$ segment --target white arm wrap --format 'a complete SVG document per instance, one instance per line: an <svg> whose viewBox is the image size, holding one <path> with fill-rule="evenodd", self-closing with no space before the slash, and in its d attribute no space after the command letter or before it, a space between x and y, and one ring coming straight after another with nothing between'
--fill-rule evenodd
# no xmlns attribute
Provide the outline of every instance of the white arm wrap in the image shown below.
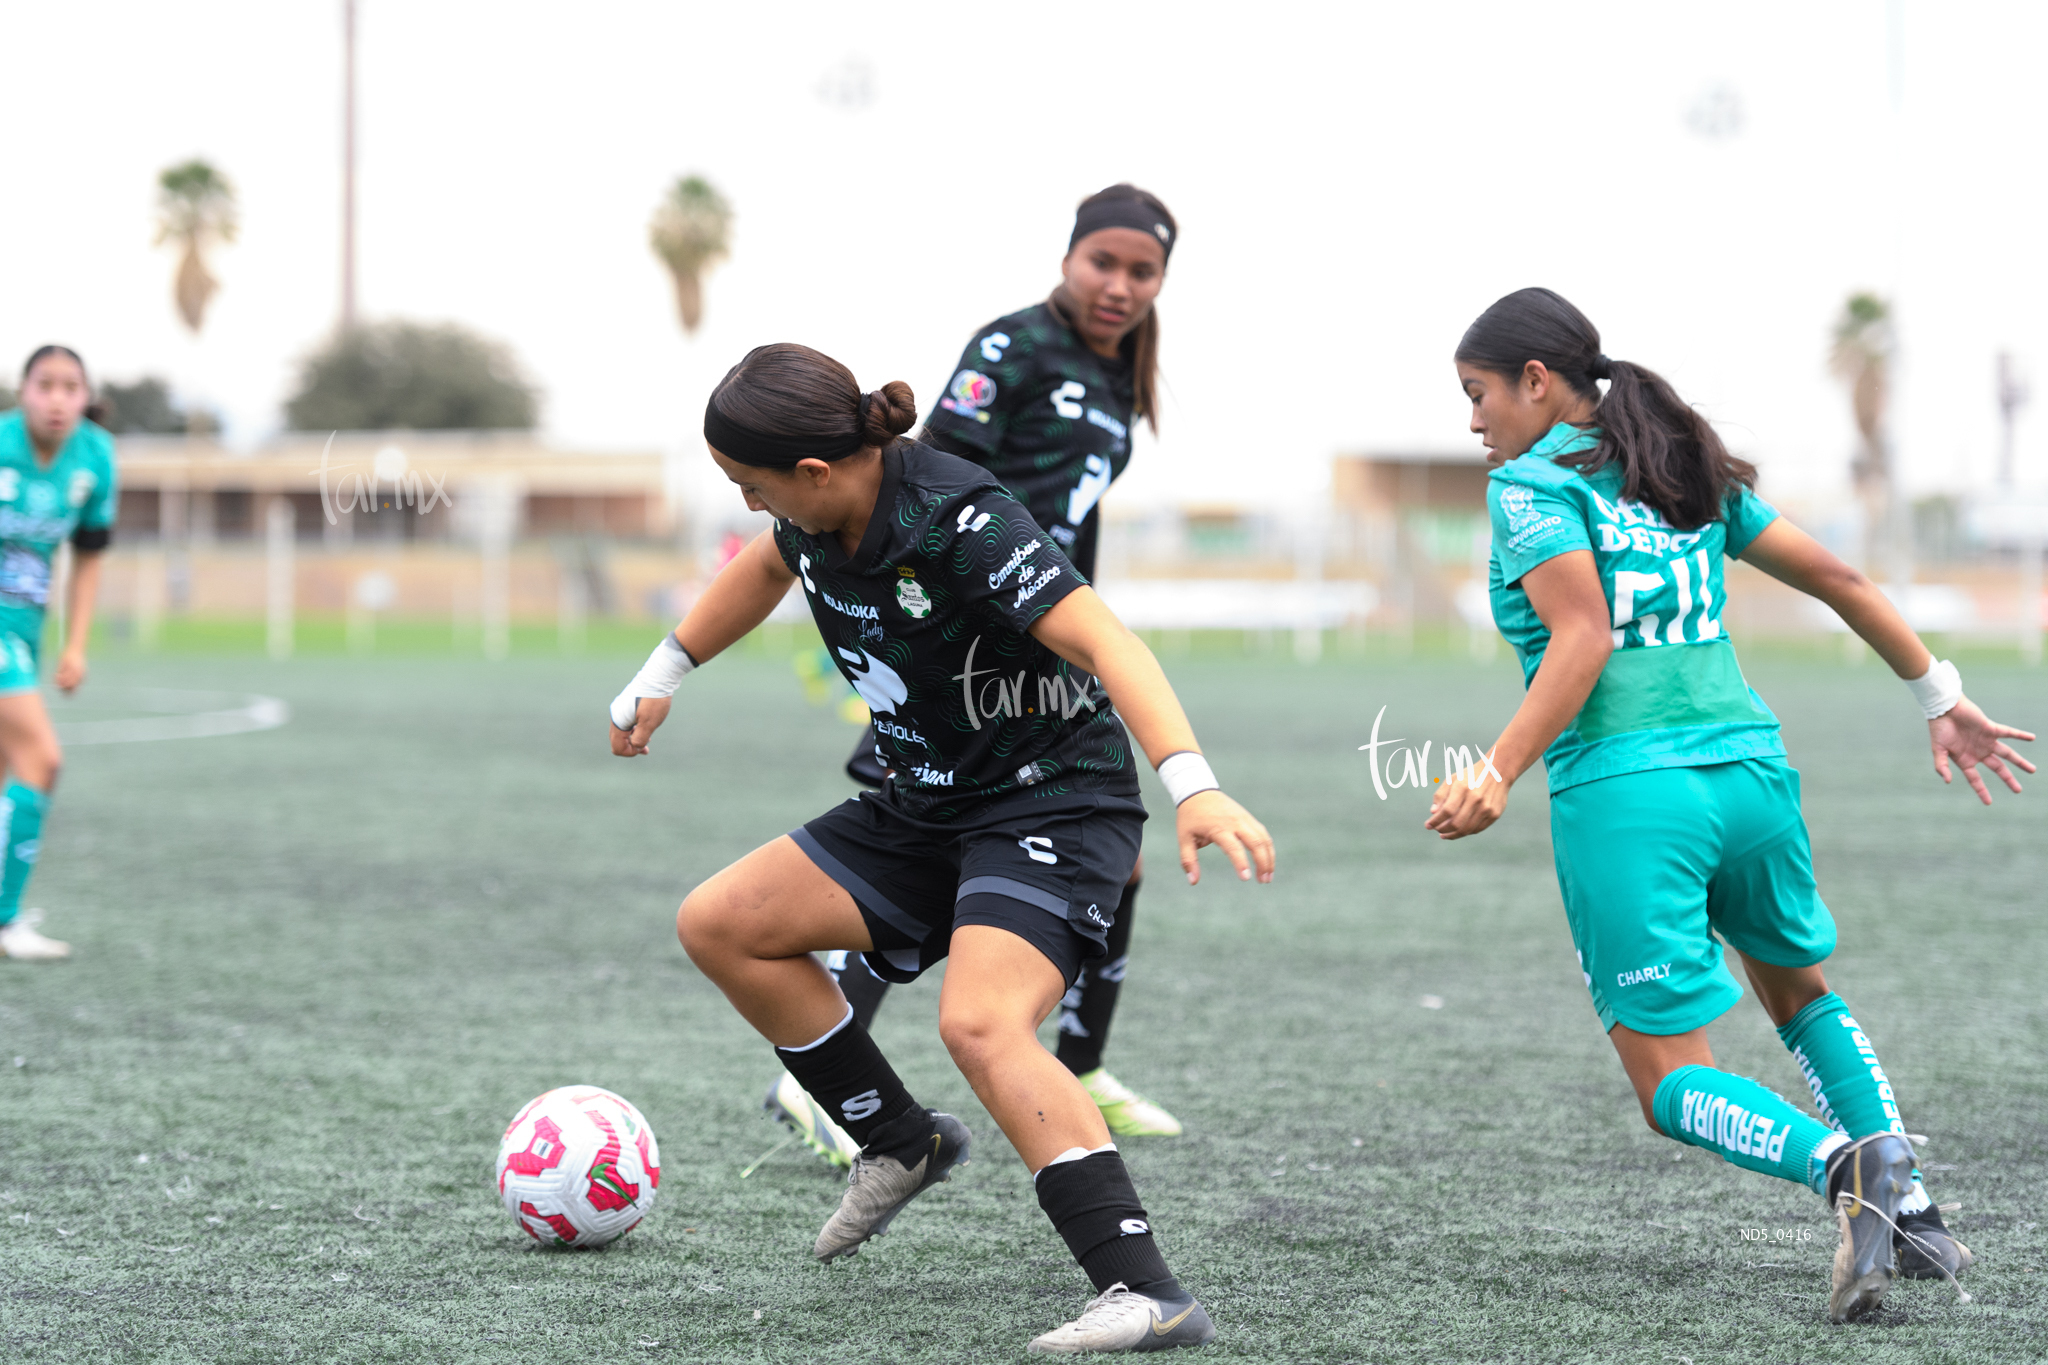
<svg viewBox="0 0 2048 1365"><path fill-rule="evenodd" d="M1203 791L1220 790L1220 785L1205 758L1195 751L1180 751L1168 756L1159 766L1158 771L1176 808L1190 797Z"/></svg>
<svg viewBox="0 0 2048 1365"><path fill-rule="evenodd" d="M636 723L638 699L645 697L669 697L674 693L683 677L695 667L695 663L671 633L665 636L635 677L610 705L610 720L616 728L630 732Z"/></svg>
<svg viewBox="0 0 2048 1365"><path fill-rule="evenodd" d="M1943 660L1934 660L1927 673L1920 678L1906 680L1906 684L1922 708L1925 718L1932 720L1950 711L1964 695L1959 672L1953 663Z"/></svg>

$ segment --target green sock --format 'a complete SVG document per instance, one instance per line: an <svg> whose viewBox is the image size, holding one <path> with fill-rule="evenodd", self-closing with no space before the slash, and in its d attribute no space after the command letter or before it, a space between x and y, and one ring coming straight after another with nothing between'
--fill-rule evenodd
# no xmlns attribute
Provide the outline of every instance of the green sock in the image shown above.
<svg viewBox="0 0 2048 1365"><path fill-rule="evenodd" d="M1839 996L1831 992L1813 1001L1777 1031L1802 1071L1822 1118L1855 1139L1886 1132L1904 1134L1905 1130L1893 1089L1871 1042ZM1901 1209L1913 1213L1929 1202L1915 1169L1914 1187Z"/></svg>
<svg viewBox="0 0 2048 1365"><path fill-rule="evenodd" d="M1652 1107L1660 1129L1675 1140L1714 1151L1733 1164L1807 1186L1820 1193L1825 1189L1825 1158L1848 1140L1758 1082L1696 1064L1669 1073L1658 1087Z"/></svg>
<svg viewBox="0 0 2048 1365"><path fill-rule="evenodd" d="M48 805L48 796L17 781L9 784L0 800L0 838L4 838L4 848L0 848L0 926L12 923L19 911L22 897L38 857L42 821Z"/></svg>
<svg viewBox="0 0 2048 1365"><path fill-rule="evenodd" d="M1804 1075L1822 1118L1856 1139L1882 1132L1905 1133L1894 1093L1873 1046L1839 996L1831 992L1813 1001L1777 1031Z"/></svg>

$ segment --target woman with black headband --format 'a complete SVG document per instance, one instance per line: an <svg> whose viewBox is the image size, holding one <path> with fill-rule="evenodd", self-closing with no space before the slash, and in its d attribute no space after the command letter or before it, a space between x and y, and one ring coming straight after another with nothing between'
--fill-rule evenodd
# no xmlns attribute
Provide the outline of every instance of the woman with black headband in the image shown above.
<svg viewBox="0 0 2048 1365"><path fill-rule="evenodd" d="M981 327L969 342L922 436L925 443L981 464L1028 509L1085 578L1095 579L1101 497L1130 461L1132 426L1142 418L1156 429L1159 322L1154 306L1177 235L1177 223L1160 199L1127 183L1092 194L1079 205L1058 285L1048 299ZM1084 968L1061 1007L1057 1057L1090 1091L1111 1130L1121 1136L1178 1136L1183 1126L1170 1112L1124 1084L1103 1065L1103 1055L1126 970L1142 860L1120 895L1104 958ZM771 1086L765 1107L829 1159L844 1165L851 1147L786 1076ZM888 987L853 957L830 963L864 1025L870 1023ZM881 786L885 773L871 728L848 761L849 774L870 786Z"/></svg>
<svg viewBox="0 0 2048 1365"><path fill-rule="evenodd" d="M812 1252L825 1262L853 1252L968 1156L969 1132L956 1118L918 1106L814 953L857 950L880 976L906 982L950 955L940 1001L940 1033L955 1061L1033 1174L1038 1200L1099 1293L1076 1320L1034 1339L1032 1350L1070 1352L1196 1345L1214 1335L1204 1311L1168 1271L1129 1176L1094 1102L1034 1035L1087 962L1102 957L1115 902L1136 860L1142 821L1132 741L1157 768L1175 802L1180 860L1193 883L1199 847L1221 846L1243 879L1272 877L1273 845L1262 826L1220 790L1152 653L1112 615L1026 508L981 467L900 437L916 420L911 390L899 382L863 395L846 367L806 347L784 344L755 349L713 390L704 427L713 460L773 525L729 563L611 707L613 753L643 755L682 678L761 623L793 583L799 583L834 662L873 710L891 780L753 852L692 891L677 915L681 943L807 1090L860 1144L842 1201Z"/></svg>

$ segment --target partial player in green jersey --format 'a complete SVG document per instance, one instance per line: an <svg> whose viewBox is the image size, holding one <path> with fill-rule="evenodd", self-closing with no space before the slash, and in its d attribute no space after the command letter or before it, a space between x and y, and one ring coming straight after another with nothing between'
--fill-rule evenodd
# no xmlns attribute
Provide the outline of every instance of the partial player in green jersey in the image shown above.
<svg viewBox="0 0 2048 1365"><path fill-rule="evenodd" d="M1964 696L1955 666L1935 658L1877 588L1754 495L1755 468L1729 454L1712 428L1653 371L1602 355L1598 331L1573 305L1547 289L1526 289L1499 300L1465 332L1455 362L1492 464L1490 597L1495 620L1522 660L1528 695L1486 760L1439 789L1427 826L1448 840L1481 833L1503 814L1513 783L1542 756L1548 772L1556 869L1585 984L1653 1130L1747 1168L1807 1185L1833 1206L1840 1231L1829 1313L1839 1323L1877 1308L1896 1275L1952 1278L1972 1261L1922 1189L1896 1093L1867 1034L1821 970L1835 943L1835 922L1817 893L1795 771L1787 763L1776 719L1744 679L1723 623L1723 559L1736 556L1832 607L1907 683L1929 723L1935 770L1947 782L1954 762L1988 805L1980 764L2020 791L2013 769L2035 770L2004 741L2034 736L1993 722ZM1716 1069L1704 1028L1742 995L1722 958L1729 944L1812 1092L1819 1119L1759 1083Z"/></svg>
<svg viewBox="0 0 2048 1365"><path fill-rule="evenodd" d="M63 639L53 681L68 694L80 685L87 674L86 654L103 552L110 539L117 503L114 449L110 434L84 417L91 395L83 361L66 347L44 346L31 355L24 369L18 408L0 415L0 756L6 784L0 810L0 955L21 961L68 958L71 948L40 933L41 910L22 911L21 900L40 853L42 826L61 763L61 748L39 691L39 664L55 551L68 539L74 548Z"/></svg>
<svg viewBox="0 0 2048 1365"><path fill-rule="evenodd" d="M1062 280L1046 300L983 325L968 341L922 434L923 443L984 466L1027 510L1084 578L1094 579L1102 496L1130 462L1132 430L1141 419L1157 429L1158 297L1178 234L1177 221L1158 197L1129 184L1116 184L1081 201L1061 265ZM1081 1079L1118 1136L1179 1136L1184 1129L1176 1116L1109 1073L1102 1059L1127 971L1135 906L1143 875L1142 858L1118 900L1105 958L1085 966L1061 1005L1057 1058ZM846 1165L854 1146L785 1073L771 1087L763 1106L830 1161ZM864 1025L870 1024L889 985L843 954L828 963ZM872 725L847 762L849 776L879 789L889 777Z"/></svg>

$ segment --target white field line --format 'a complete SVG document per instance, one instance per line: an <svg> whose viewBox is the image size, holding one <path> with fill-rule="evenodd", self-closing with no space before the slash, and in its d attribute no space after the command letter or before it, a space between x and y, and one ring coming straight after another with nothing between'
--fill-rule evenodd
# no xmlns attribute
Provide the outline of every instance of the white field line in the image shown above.
<svg viewBox="0 0 2048 1365"><path fill-rule="evenodd" d="M72 746L214 737L272 729L289 723L289 707L282 699L256 694L169 691L154 689L136 692L135 709L158 713L141 717L85 721L58 721L56 728L61 744Z"/></svg>

